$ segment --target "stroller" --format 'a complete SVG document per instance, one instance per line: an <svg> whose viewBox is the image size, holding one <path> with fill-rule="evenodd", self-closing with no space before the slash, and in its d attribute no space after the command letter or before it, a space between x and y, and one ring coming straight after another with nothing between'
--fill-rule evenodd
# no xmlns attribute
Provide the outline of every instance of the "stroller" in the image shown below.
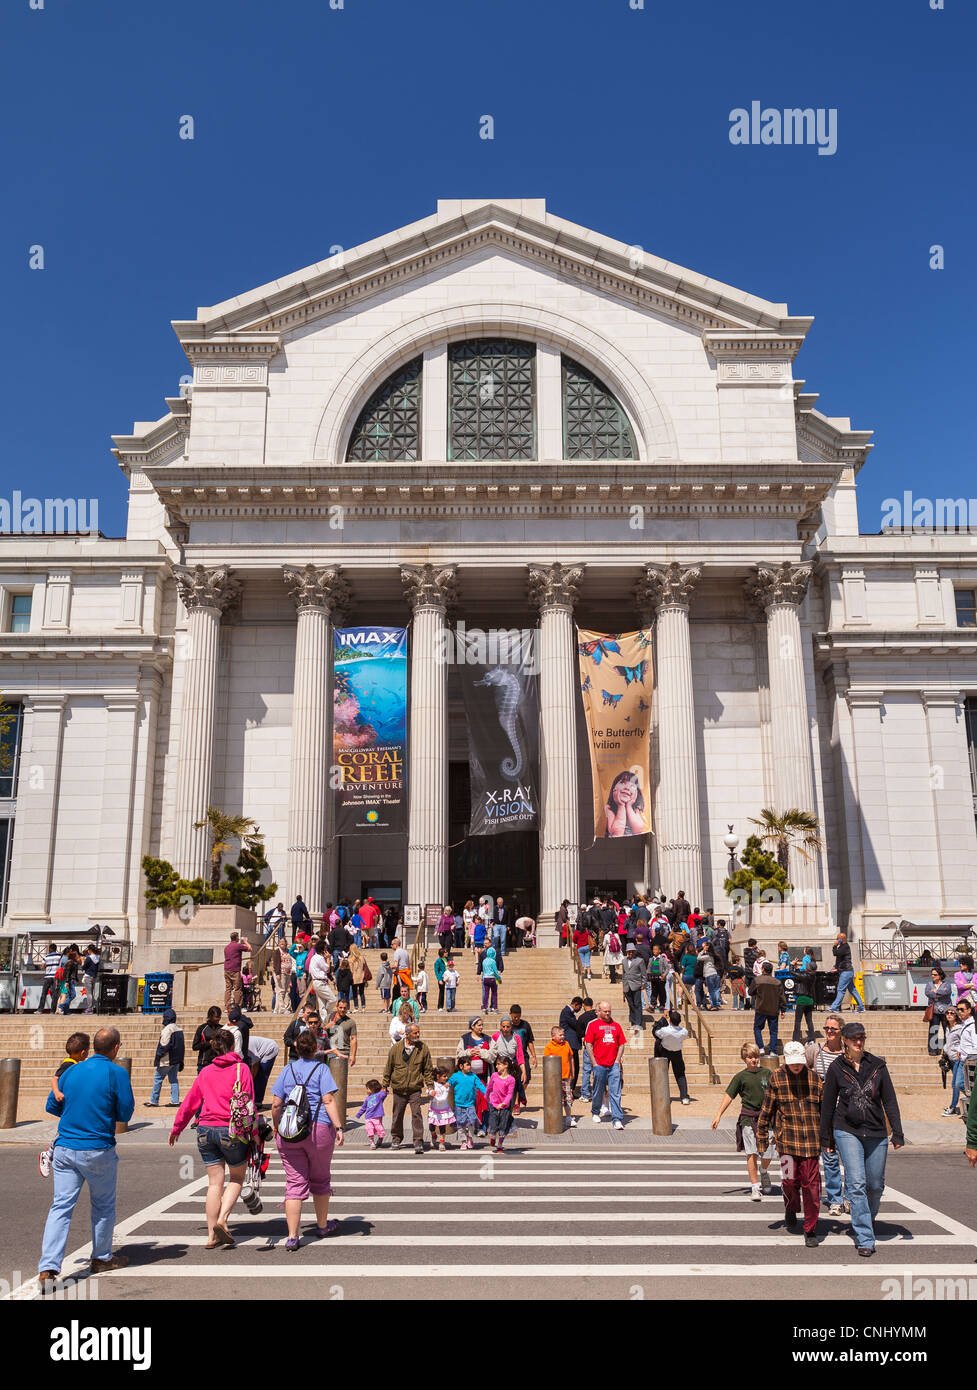
<svg viewBox="0 0 977 1390"><path fill-rule="evenodd" d="M260 1195L261 1182L269 1166L269 1156L265 1152L266 1141L273 1133L272 1126L263 1116L259 1116L250 1142L244 1182L242 1188L242 1200L251 1215L258 1215L263 1210Z"/></svg>

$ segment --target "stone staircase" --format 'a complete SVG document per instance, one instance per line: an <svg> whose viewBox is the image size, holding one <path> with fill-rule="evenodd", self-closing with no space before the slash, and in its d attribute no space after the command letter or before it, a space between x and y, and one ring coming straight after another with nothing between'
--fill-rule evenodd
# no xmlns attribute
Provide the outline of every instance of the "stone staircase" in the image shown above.
<svg viewBox="0 0 977 1390"><path fill-rule="evenodd" d="M150 1094L160 1015L129 1014L121 1016L0 1015L0 1057L18 1056L22 1062L18 1117L22 1120L41 1118L51 1076L62 1058L65 1039L72 1031L94 1032L97 1027L110 1023L120 1028L123 1039L121 1054L132 1058L132 1078L137 1104L135 1119L148 1117L141 1104ZM498 997L501 1010L517 1002L533 1027L539 1061L561 1009L579 988L566 950L523 950L508 954ZM898 1091L937 1096L941 1084L938 1066L926 1053L926 1027L919 1012L872 1010L861 1016L867 1030L869 1050L885 1056ZM723 1085L743 1066L738 1052L744 1041L752 1040L753 1014L733 1011L727 1006L723 1011L699 1016L690 1008L688 1018L691 1035L684 1052L690 1089L695 1093L718 1083ZM481 982L470 954L462 951L455 958L461 976L454 1014L437 1012L437 988L429 991L429 1010L420 1020L422 1036L435 1058L452 1057L471 1016L481 1013ZM367 1078L381 1076L389 1047L389 1016L381 1012L375 984L367 986L367 1009L354 1015L358 1030L358 1056L350 1075L348 1099L352 1115L362 1102ZM624 1093L626 1107L636 1114L649 1114L647 1060L652 1054L651 1028L632 1039L619 986L596 978L585 987L594 999L610 998L615 1016L628 1033ZM289 1016L253 1013L254 1033L281 1041ZM206 1009L177 1010L188 1044ZM529 1110L542 1106L541 1065L534 1071L528 1092ZM792 1036L793 1014L781 1019L780 1046ZM180 1078L184 1092L196 1069L192 1053ZM497 1030L498 1014L485 1015L487 1032ZM824 1012L815 1012L815 1027L820 1036ZM376 972L377 953L370 951L371 968ZM427 959L433 985L433 950ZM275 1067L275 1076L284 1061L284 1048Z"/></svg>

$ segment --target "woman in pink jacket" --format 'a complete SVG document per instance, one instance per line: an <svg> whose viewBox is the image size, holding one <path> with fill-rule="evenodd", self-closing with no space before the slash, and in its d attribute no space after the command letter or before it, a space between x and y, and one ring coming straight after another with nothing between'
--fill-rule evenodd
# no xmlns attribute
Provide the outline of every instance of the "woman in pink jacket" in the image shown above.
<svg viewBox="0 0 977 1390"><path fill-rule="evenodd" d="M169 1139L171 1147L198 1110L197 1147L207 1169L208 1183L206 1206L208 1237L206 1249L236 1245L227 1225L229 1215L241 1193L248 1154L248 1141L229 1136L230 1107L232 1090L239 1080L241 1090L254 1101L253 1081L249 1067L234 1050L234 1037L225 1029L217 1033L209 1043L215 1059L199 1073L178 1109Z"/></svg>

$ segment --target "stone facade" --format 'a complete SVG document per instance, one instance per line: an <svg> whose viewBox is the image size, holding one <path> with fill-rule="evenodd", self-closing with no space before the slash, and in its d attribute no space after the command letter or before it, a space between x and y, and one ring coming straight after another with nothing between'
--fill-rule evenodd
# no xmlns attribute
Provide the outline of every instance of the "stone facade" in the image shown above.
<svg viewBox="0 0 977 1390"><path fill-rule="evenodd" d="M543 920L594 882L685 892L722 910L728 822L744 839L761 807L799 805L822 818L825 847L819 860L791 862L794 881L859 936L873 936L898 916L966 922L977 915L977 838L965 702L977 694L977 629L958 626L953 590L977 588L977 554L966 534L859 534L855 490L870 434L821 413L792 370L811 320L555 217L534 201L440 202L436 215L175 323L194 381L161 418L113 441L130 489L126 539L0 537L0 691L23 708L19 774L0 816L12 824L5 924L109 922L148 943L154 924L142 906L141 855L160 854L189 874L203 871L206 848L192 825L212 803L259 822L283 900L300 890L313 907L379 883L398 886L405 901L445 901L452 890L449 771L469 758L458 687L436 653L444 626L539 628L543 819L533 893ZM409 834L373 842L333 838L328 792L332 623L411 623ZM591 842L589 765L577 695L574 624L607 632L654 625L653 835L645 842ZM491 337L534 344L534 459L452 461L448 444L452 343ZM387 377L422 358L418 456L390 461L347 461L348 444L364 405ZM566 458L561 362L569 358L595 377L628 418L633 457ZM11 596L32 595L29 631L10 631Z"/></svg>

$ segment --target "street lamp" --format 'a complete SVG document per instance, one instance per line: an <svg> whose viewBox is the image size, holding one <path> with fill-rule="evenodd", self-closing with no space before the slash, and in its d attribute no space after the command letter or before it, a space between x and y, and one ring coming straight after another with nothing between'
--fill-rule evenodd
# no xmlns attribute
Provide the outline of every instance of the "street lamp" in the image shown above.
<svg viewBox="0 0 977 1390"><path fill-rule="evenodd" d="M728 877L732 877L736 870L735 852L739 843L739 837L734 833L732 824L728 824L728 833L723 839L723 843L729 853Z"/></svg>

